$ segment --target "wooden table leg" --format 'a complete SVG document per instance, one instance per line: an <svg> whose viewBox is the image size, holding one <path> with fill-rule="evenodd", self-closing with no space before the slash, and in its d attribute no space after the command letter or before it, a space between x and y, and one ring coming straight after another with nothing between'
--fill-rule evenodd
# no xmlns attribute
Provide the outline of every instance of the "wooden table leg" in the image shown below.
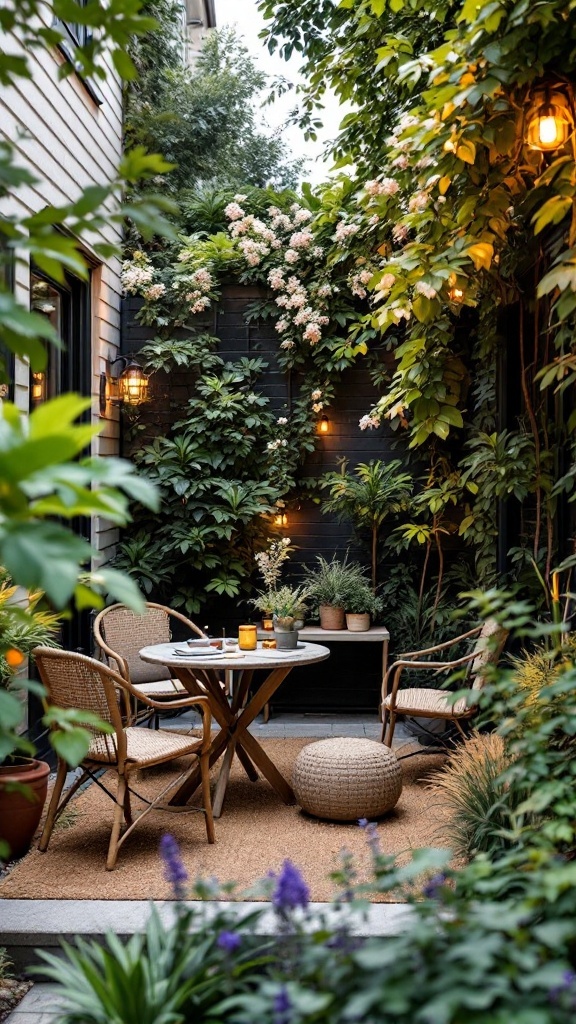
<svg viewBox="0 0 576 1024"><path fill-rule="evenodd" d="M389 644L389 639L384 639L383 642L382 665L382 677L380 701L378 710L379 712L379 717L382 722L384 721L384 709L383 705L384 697L384 680L385 682L388 666Z"/></svg>
<svg viewBox="0 0 576 1024"><path fill-rule="evenodd" d="M221 810L233 756L236 752L250 778L255 780L258 776L254 768L255 764L287 805L295 802L293 791L255 738L246 730L272 696L291 670L292 666L279 667L272 670L246 706L240 710L243 699L242 690L246 692L250 681L242 679L234 699L238 710L235 715L222 692L218 682L216 687L214 673L205 672L206 688L202 688L192 673L182 666L177 674L188 690L196 695L208 692L213 699L213 713L222 729L212 742L209 761L211 766L226 751L231 747L231 754L217 794ZM181 805L187 802L200 784L200 773L198 767L179 788L170 800L170 805Z"/></svg>
<svg viewBox="0 0 576 1024"><path fill-rule="evenodd" d="M236 741L233 736L229 741L224 755L222 765L215 789L212 801L213 818L219 818L221 813L233 759L236 747Z"/></svg>
<svg viewBox="0 0 576 1024"><path fill-rule="evenodd" d="M245 731L236 739L237 746L243 745L249 753L252 760L258 767L263 775L279 795L285 804L291 805L296 803L295 797L292 788L284 778L258 742L249 732Z"/></svg>

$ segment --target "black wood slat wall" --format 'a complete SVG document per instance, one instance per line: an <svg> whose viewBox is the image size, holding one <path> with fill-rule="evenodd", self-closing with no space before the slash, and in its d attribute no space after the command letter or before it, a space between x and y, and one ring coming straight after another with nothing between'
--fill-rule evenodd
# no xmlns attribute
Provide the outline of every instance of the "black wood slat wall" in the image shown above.
<svg viewBox="0 0 576 1024"><path fill-rule="evenodd" d="M304 711L375 711L378 703L381 675L381 646L375 645L338 644L333 646L333 656L324 664L293 672L277 697L277 706ZM386 423L376 431L361 431L357 423L376 401L377 395L366 368L361 363L345 372L337 387L334 401L326 411L330 425L330 433L318 437L317 449L304 466L305 475L316 476L338 467L338 459L344 455L352 468L358 463L380 458L386 460L398 457L392 446L394 436ZM246 323L246 311L250 304L265 294L258 288L227 284L210 321L203 321L207 330L220 338L219 353L224 360L232 361L242 356L261 355L270 364L258 388L280 416L296 395L296 386L277 365L278 336L271 322L258 325ZM296 577L304 564L312 564L318 553L330 559L335 552L341 558L348 549L351 556L369 565L369 551L353 542L350 525L338 523L335 519L321 514L319 506L309 500L302 500L297 507L289 509L286 531L296 549L290 564ZM158 374L153 383L153 400L144 413L148 435L165 430L174 418L174 404L184 406L190 393L190 382L182 372L176 371L167 382ZM123 353L136 356L140 348L154 336L153 329L140 326L135 318L141 301L129 298L123 310Z"/></svg>

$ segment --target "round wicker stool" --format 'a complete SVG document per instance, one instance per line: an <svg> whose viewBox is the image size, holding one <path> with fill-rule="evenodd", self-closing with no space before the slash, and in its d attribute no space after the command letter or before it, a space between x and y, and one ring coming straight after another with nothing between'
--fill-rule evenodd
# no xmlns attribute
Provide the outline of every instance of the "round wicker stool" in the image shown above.
<svg viewBox="0 0 576 1024"><path fill-rule="evenodd" d="M293 771L293 790L302 809L313 815L334 820L347 821L380 816L395 807L402 790L402 777L400 765L391 750L379 742L367 739L342 737L317 741L304 747L297 756Z"/></svg>

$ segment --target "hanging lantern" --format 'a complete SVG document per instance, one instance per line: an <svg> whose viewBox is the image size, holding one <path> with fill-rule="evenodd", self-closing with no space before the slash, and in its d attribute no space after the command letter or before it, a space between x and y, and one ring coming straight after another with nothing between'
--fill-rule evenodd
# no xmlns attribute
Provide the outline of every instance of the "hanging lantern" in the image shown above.
<svg viewBox="0 0 576 1024"><path fill-rule="evenodd" d="M532 103L526 115L526 142L530 148L543 152L551 152L560 148L567 142L574 128L574 118L569 100L565 94L557 89L545 88L535 90Z"/></svg>

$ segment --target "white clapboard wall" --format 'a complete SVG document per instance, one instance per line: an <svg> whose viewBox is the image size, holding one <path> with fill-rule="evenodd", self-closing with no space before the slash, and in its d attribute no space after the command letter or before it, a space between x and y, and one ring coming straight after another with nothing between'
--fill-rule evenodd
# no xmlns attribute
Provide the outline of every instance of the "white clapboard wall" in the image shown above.
<svg viewBox="0 0 576 1024"><path fill-rule="evenodd" d="M0 213L23 215L41 210L48 204L59 204L77 197L82 188L91 184L106 184L115 177L122 150L122 88L117 75L109 60L106 80L95 80L101 102L97 103L76 73L62 80L57 74L66 57L57 49L38 48L27 53L32 75L32 80L21 79L16 86L0 90L0 137L7 137L15 147L18 163L28 168L38 181L35 185L22 187L0 201ZM82 244L94 264L91 281L91 336L92 418L102 429L93 442L93 452L102 455L118 454L118 411L108 404L106 416L100 417L98 398L100 374L118 353L120 333L120 262L116 257L105 261L95 257L92 248L95 238L82 238ZM109 522L94 520L92 542L98 553L98 562L104 562L113 552L118 533ZM18 299L24 305L29 304L30 270L27 255L21 252L15 268L15 288ZM22 410L28 410L29 371L26 364L18 360L15 370L15 401ZM24 51L17 35L0 33L0 46L8 52L18 54ZM99 238L113 242L120 241L119 225L108 224Z"/></svg>

